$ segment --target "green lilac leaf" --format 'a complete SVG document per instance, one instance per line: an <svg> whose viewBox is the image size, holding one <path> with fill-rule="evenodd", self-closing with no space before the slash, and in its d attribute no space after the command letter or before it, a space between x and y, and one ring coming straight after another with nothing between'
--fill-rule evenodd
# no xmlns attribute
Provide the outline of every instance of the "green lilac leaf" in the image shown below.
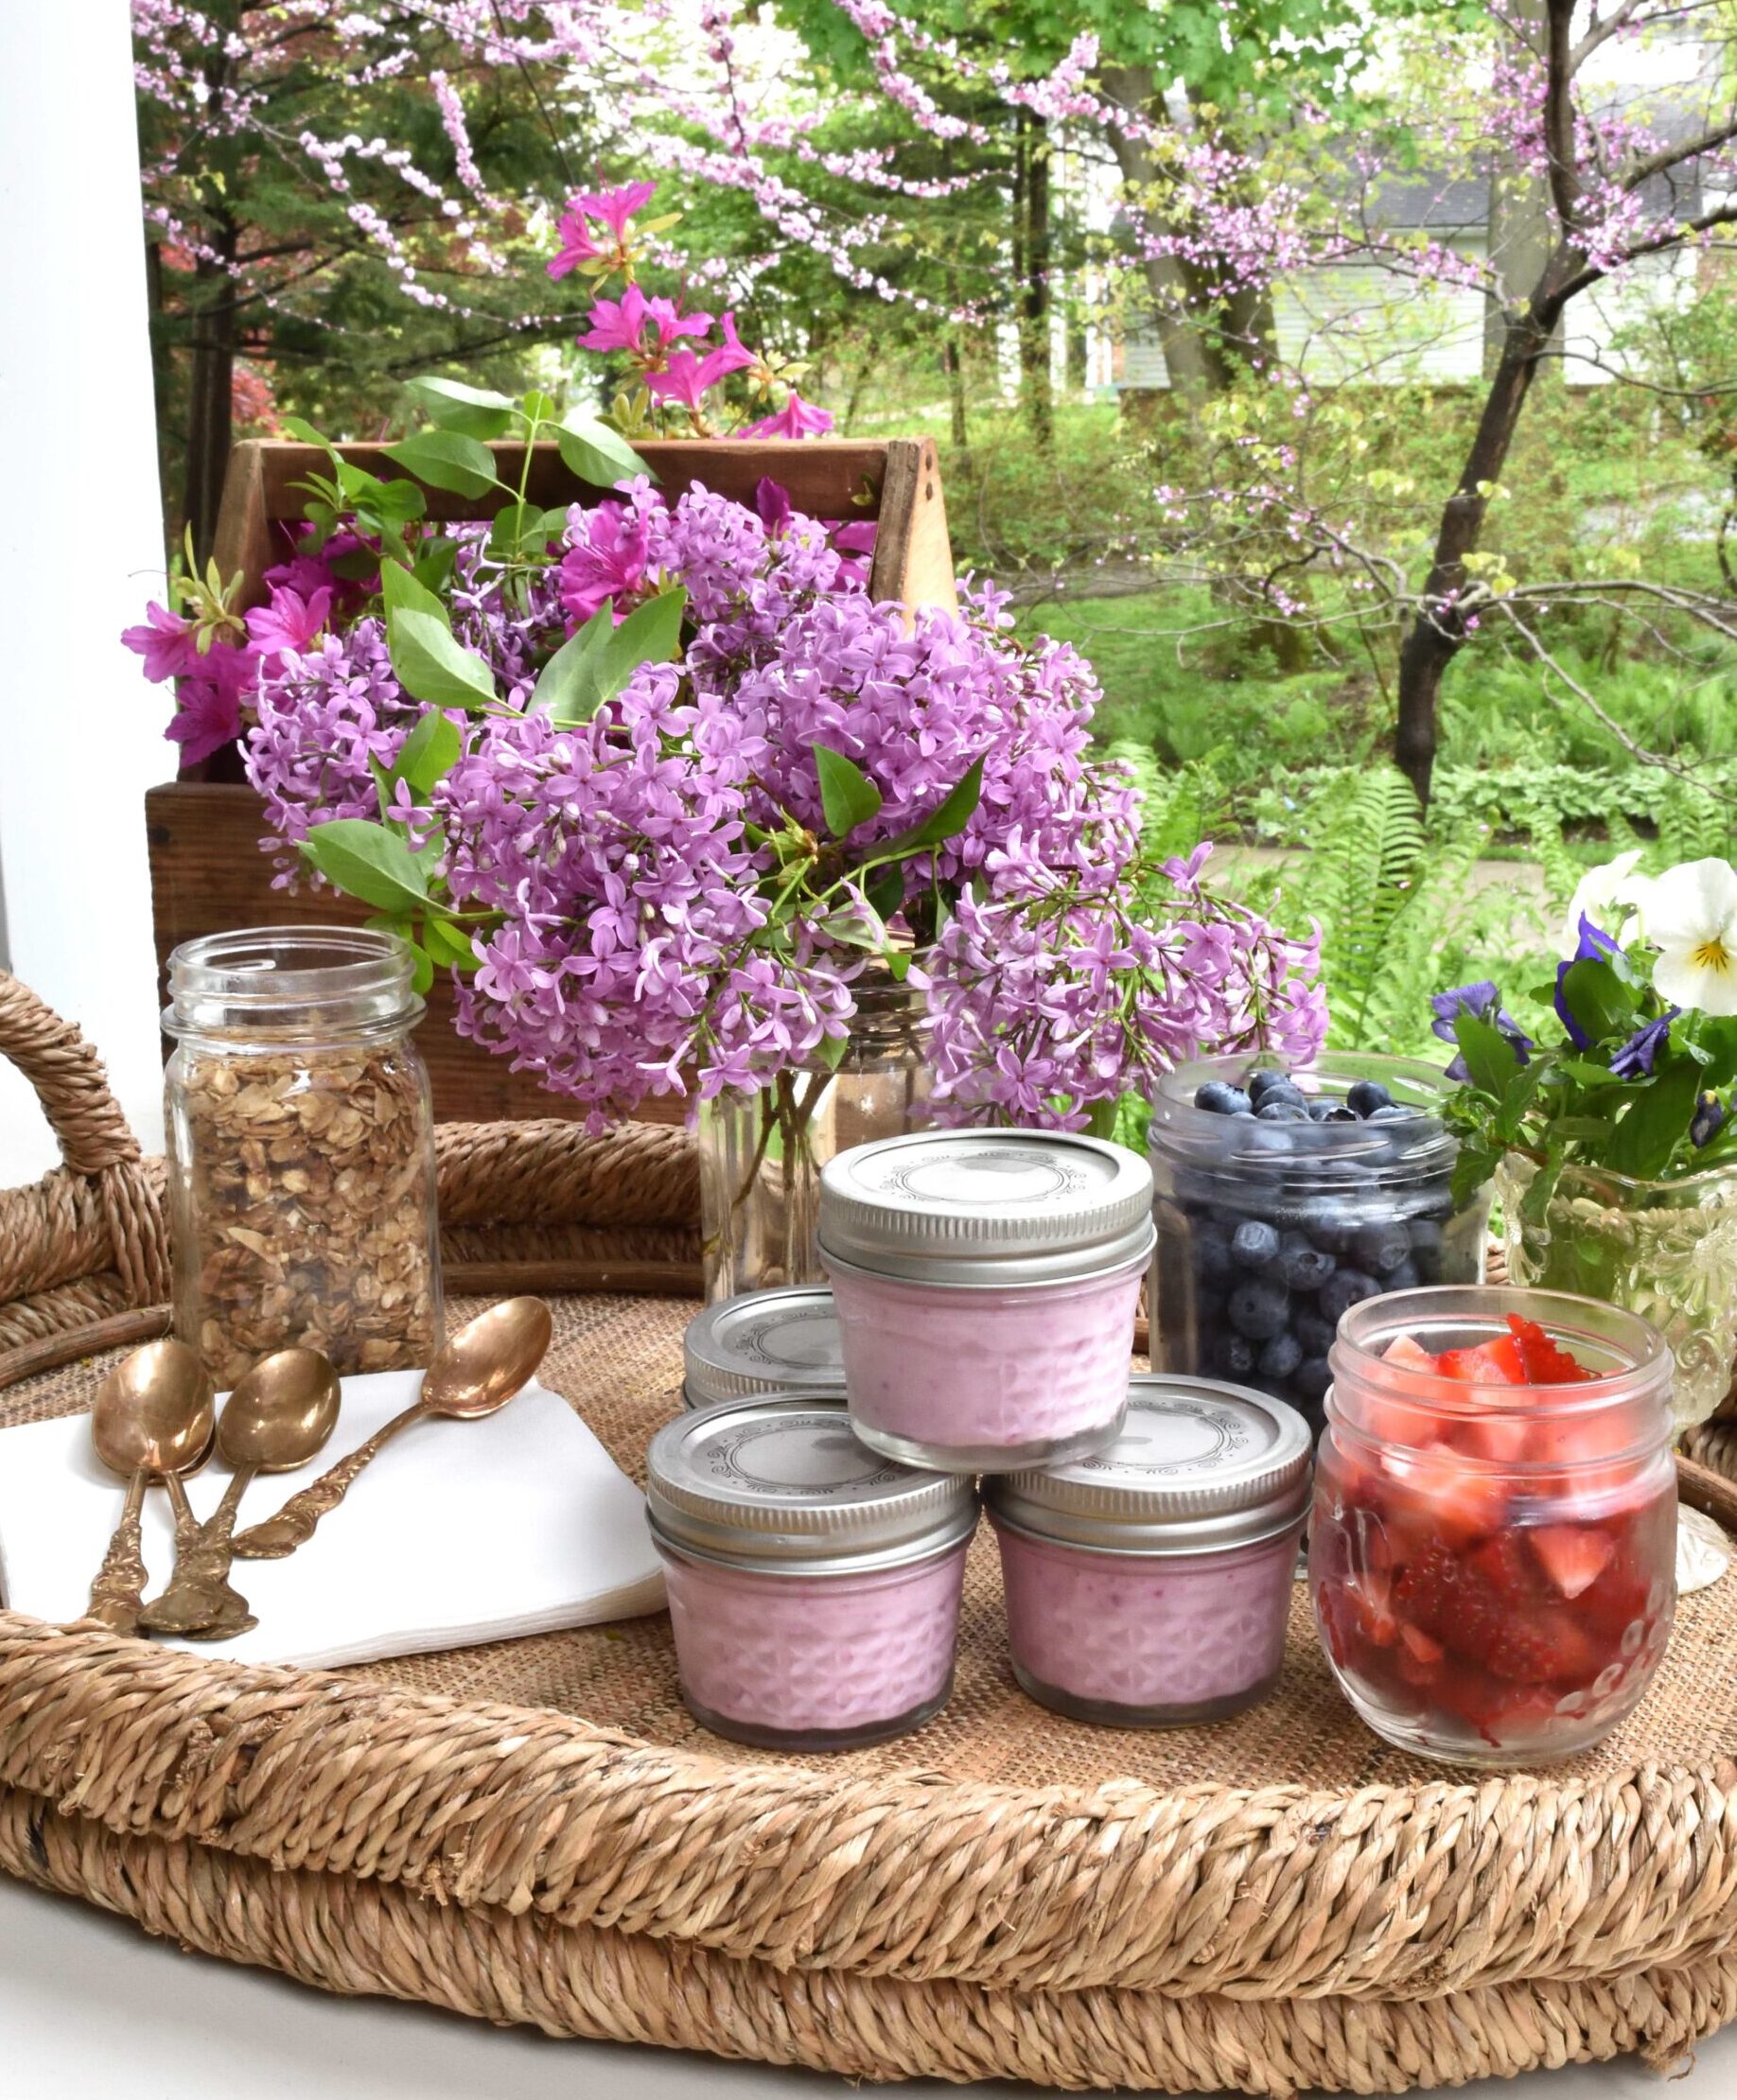
<svg viewBox="0 0 1737 2100"><path fill-rule="evenodd" d="M818 742L813 746L826 822L833 837L842 839L860 825L873 819L883 805L883 796L873 781L851 758Z"/></svg>
<svg viewBox="0 0 1737 2100"><path fill-rule="evenodd" d="M391 769L391 778L403 779L416 796L426 796L457 761L463 752L463 740L458 726L441 712L430 712L421 718L406 739Z"/></svg>
<svg viewBox="0 0 1737 2100"><path fill-rule="evenodd" d="M1612 1172L1641 1181L1661 1175L1678 1146L1685 1141L1700 1083L1700 1069L1690 1060L1678 1060L1661 1069L1617 1123L1600 1162Z"/></svg>
<svg viewBox="0 0 1737 2100"><path fill-rule="evenodd" d="M427 878L421 864L398 831L366 820L343 818L314 827L299 849L305 861L344 893L384 911L399 912L423 906L427 900Z"/></svg>
<svg viewBox="0 0 1737 2100"><path fill-rule="evenodd" d="M607 600L554 654L541 671L532 696L531 712L549 712L556 725L566 727L589 718L598 704L598 667L613 628L613 603Z"/></svg>

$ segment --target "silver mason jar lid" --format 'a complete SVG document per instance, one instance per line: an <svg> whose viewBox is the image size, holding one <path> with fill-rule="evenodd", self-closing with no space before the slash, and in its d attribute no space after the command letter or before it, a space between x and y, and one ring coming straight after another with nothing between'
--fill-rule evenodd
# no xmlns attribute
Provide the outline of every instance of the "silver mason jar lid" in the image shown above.
<svg viewBox="0 0 1737 2100"><path fill-rule="evenodd" d="M829 1391L841 1404L844 1398L844 1376L837 1320L831 1290L824 1286L794 1286L746 1293L706 1308L688 1323L684 1336L685 1394L692 1407L761 1393Z"/></svg>
<svg viewBox="0 0 1737 2100"><path fill-rule="evenodd" d="M809 1574L873 1570L916 1563L967 1539L976 1525L977 1502L973 1481L906 1466L871 1451L853 1437L846 1415L824 1393L778 1398L751 1397L681 1417L658 1429L648 1450L647 1512L654 1536L684 1552L747 1569Z"/></svg>
<svg viewBox="0 0 1737 2100"><path fill-rule="evenodd" d="M1107 1450L1053 1470L1013 1474L986 1482L985 1501L992 1516L1016 1530L1059 1542L1122 1553L1182 1554L1240 1548L1280 1534L1304 1515L1310 1490L1312 1435L1300 1413L1255 1391L1202 1379L1154 1374L1133 1375L1123 1432Z"/></svg>
<svg viewBox="0 0 1737 2100"><path fill-rule="evenodd" d="M930 1130L861 1146L835 1156L822 1169L818 1235L821 1251L831 1262L886 1276L923 1283L988 1286L1079 1280L1104 1274L1144 1259L1152 1246L1152 1179L1149 1163L1122 1146L1088 1137L1045 1129Z"/></svg>

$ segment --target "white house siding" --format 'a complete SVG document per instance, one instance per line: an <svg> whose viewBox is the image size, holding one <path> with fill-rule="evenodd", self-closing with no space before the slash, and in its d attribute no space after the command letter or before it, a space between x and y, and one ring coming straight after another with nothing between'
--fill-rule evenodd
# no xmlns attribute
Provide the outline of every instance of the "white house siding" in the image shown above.
<svg viewBox="0 0 1737 2100"><path fill-rule="evenodd" d="M1316 382L1455 384L1476 381L1481 376L1485 301L1476 289L1438 286L1416 288L1369 265L1344 265L1307 272L1278 287L1274 300L1275 335L1282 362ZM1692 253L1641 258L1616 281L1583 292L1570 306L1564 341L1566 379L1573 385L1602 384L1618 376L1634 354L1618 341L1661 306L1680 307L1694 297L1697 264ZM1125 390L1166 389L1169 379L1155 330L1149 322L1131 331L1121 348L1118 385ZM1454 240L1456 251L1481 261L1485 249L1482 239L1461 236Z"/></svg>

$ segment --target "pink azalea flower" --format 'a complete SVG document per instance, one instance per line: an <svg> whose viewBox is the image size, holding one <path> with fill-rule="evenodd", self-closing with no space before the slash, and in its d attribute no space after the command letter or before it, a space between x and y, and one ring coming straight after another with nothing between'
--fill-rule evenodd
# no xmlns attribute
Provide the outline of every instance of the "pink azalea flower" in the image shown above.
<svg viewBox="0 0 1737 2100"><path fill-rule="evenodd" d="M120 638L126 647L143 656L145 676L153 683L189 674L199 666L200 659L187 620L152 601L147 607L147 622L126 629Z"/></svg>
<svg viewBox="0 0 1737 2100"><path fill-rule="evenodd" d="M755 358L737 339L731 313L721 318L726 342L699 358L693 350L681 349L670 353L664 371L652 375L647 381L649 391L658 397L681 403L697 419L701 411L703 396L731 372L755 363Z"/></svg>
<svg viewBox="0 0 1737 2100"><path fill-rule="evenodd" d="M793 514L793 507L787 490L769 477L762 477L756 487L755 509L770 539L778 539L788 525Z"/></svg>
<svg viewBox="0 0 1737 2100"><path fill-rule="evenodd" d="M552 278L560 278L582 262L602 259L624 260L627 222L655 193L656 183L644 182L598 192L580 193L570 201L558 223L559 249L545 268ZM614 236L612 245L600 246L593 235L592 219Z"/></svg>
<svg viewBox="0 0 1737 2100"><path fill-rule="evenodd" d="M683 315L675 302L659 296L647 300L638 285L629 284L619 301L598 299L590 309L588 333L578 337L578 347L599 351L624 350L645 361L660 361L671 342L682 337L703 337L712 325L712 315L701 311ZM644 338L648 322L657 340L648 349Z"/></svg>
<svg viewBox="0 0 1737 2100"><path fill-rule="evenodd" d="M321 586L306 597L293 587L282 586L273 589L267 606L250 608L245 616L249 637L257 649L267 656L303 653L326 623L334 592L329 586Z"/></svg>
<svg viewBox="0 0 1737 2100"><path fill-rule="evenodd" d="M164 733L167 739L181 744L184 763L196 763L240 736L242 698L255 688L258 665L253 651L216 642L207 656L199 659L200 672L184 677L179 688L177 711Z"/></svg>
<svg viewBox="0 0 1737 2100"><path fill-rule="evenodd" d="M656 182L642 181L604 191L582 194L573 201L577 210L607 226L619 241L624 237L627 220L640 211L656 193Z"/></svg>
<svg viewBox="0 0 1737 2100"><path fill-rule="evenodd" d="M605 601L613 601L618 622L628 608L625 602L641 589L645 579L649 541L644 521L638 513L622 503L606 499L586 518L587 537L568 550L560 566L558 580L561 603L580 623L594 615Z"/></svg>
<svg viewBox="0 0 1737 2100"><path fill-rule="evenodd" d="M781 411L742 430L739 435L745 438L775 438L796 440L807 436L823 434L833 429L834 420L830 412L807 402L792 388L788 393L786 402Z"/></svg>

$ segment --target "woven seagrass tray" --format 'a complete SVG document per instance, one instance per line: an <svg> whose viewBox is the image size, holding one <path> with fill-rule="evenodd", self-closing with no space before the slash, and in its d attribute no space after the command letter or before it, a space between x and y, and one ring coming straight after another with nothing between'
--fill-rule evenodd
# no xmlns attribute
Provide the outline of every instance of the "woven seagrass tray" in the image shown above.
<svg viewBox="0 0 1737 2100"><path fill-rule="evenodd" d="M705 1734L681 1708L664 1618L322 1673L237 1665L0 1612L0 1869L135 1917L149 1931L334 1990L418 1998L500 2021L819 2067L865 2078L1016 2076L1065 2088L1398 2091L1638 2050L1663 2067L1737 2009L1737 1581L1685 1600L1664 1669L1645 1704L1600 1751L1542 1775L1463 1775L1416 1763L1364 1732L1331 1688L1298 1593L1283 1685L1272 1702L1226 1725L1149 1734L1087 1728L1028 1706L1007 1669L994 1549L981 1537L970 1559L956 1698L935 1724L905 1741L824 1760L742 1750ZM641 1238L631 1283L693 1275L692 1187L668 1130L586 1142L557 1123L444 1141L443 1176L463 1157L484 1290L543 1267L556 1298L556 1341L544 1373L637 1478L648 1432L679 1406L680 1332L693 1300L607 1290L611 1205ZM105 1366L104 1328L159 1319L135 1297L71 1333L44 1333L1 1360L0 1426L85 1407ZM85 1259L129 1286L98 1199L83 1185L122 1163L67 1167L44 1203L90 1199ZM560 1216L548 1192L562 1160L583 1217ZM514 1219L512 1189L542 1216Z"/></svg>

